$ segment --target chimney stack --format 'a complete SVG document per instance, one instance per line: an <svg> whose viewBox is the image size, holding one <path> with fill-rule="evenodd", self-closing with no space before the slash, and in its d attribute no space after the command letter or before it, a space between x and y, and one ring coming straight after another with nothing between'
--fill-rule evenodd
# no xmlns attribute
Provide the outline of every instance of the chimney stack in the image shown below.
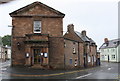
<svg viewBox="0 0 120 81"><path fill-rule="evenodd" d="M81 32L82 36L86 36L86 31L84 30Z"/></svg>
<svg viewBox="0 0 120 81"><path fill-rule="evenodd" d="M70 24L66 27L68 28L68 32L73 32L74 30L74 25L72 24Z"/></svg>
<svg viewBox="0 0 120 81"><path fill-rule="evenodd" d="M106 39L105 37L104 42L106 45L107 47L109 45L109 41L107 37Z"/></svg>
<svg viewBox="0 0 120 81"><path fill-rule="evenodd" d="M104 38L104 43L108 43L109 42L108 38Z"/></svg>

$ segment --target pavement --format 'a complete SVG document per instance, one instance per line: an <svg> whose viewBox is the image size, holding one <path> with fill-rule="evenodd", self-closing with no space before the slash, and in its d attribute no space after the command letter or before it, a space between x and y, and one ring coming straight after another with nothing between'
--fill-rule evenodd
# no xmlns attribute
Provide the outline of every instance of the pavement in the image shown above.
<svg viewBox="0 0 120 81"><path fill-rule="evenodd" d="M71 70L73 69L69 70L47 70L35 69L27 67L19 67L21 66L17 67L12 67L8 66L10 67L5 67L8 69L5 71L7 74L11 74L11 76L13 76L24 77L24 76L28 77L33 76L31 77L35 76L33 77L47 76L52 76L61 75L70 74L74 73L79 72L90 70L94 69L92 68L81 69L77 69Z"/></svg>
<svg viewBox="0 0 120 81"><path fill-rule="evenodd" d="M85 80L95 79L92 81L96 80L98 81L98 79L103 81L103 80L112 81L110 80L115 81L120 81L119 78L120 80L120 75L118 73L119 70L118 69L119 63L111 63L103 62L102 61L101 66L94 67L90 68L79 69L71 70L44 70L36 69L25 67L10 67L10 62L3 63L4 66L2 67L1 72L2 79L31 79L29 80L36 79L34 80L39 79L64 79L62 80L66 79L68 79L64 81L75 80L83 80L87 81Z"/></svg>

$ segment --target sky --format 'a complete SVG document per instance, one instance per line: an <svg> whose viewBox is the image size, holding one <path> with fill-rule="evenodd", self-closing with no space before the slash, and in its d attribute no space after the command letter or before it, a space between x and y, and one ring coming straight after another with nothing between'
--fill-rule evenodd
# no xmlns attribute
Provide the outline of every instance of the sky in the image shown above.
<svg viewBox="0 0 120 81"><path fill-rule="evenodd" d="M118 0L37 0L65 14L65 16L63 20L63 31L66 32L67 30L67 25L70 24L74 24L74 27L75 31L81 32L82 30L86 30L87 32L87 36L91 38L95 41L98 46L98 48L101 46L104 41L104 38L108 38L110 40L118 38ZM11 34L11 28L13 27L8 27L8 25L12 26L12 18L8 14L18 9L34 2L36 1L34 0L15 0L5 4L0 4L0 36L4 37L2 36L6 35Z"/></svg>

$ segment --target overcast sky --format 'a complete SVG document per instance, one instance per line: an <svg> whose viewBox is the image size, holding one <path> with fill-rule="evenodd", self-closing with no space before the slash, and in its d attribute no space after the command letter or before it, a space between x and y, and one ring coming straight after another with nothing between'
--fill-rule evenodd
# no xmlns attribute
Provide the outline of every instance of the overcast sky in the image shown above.
<svg viewBox="0 0 120 81"><path fill-rule="evenodd" d="M106 38L106 37L111 40L111 39L115 39L118 38L118 0L37 0L65 14L64 22L63 24L64 30L62 31L67 31L67 25L70 24L74 24L75 28L74 27L75 31L81 32L82 30L86 30L87 32L88 37L92 38L96 43L97 43L98 47L103 43L104 38ZM0 7L0 36L5 36L3 35L11 34L11 28L7 26L9 25L12 25L12 20L10 16L9 17L9 13L27 5L30 4L36 0L16 0L6 4L1 4Z"/></svg>

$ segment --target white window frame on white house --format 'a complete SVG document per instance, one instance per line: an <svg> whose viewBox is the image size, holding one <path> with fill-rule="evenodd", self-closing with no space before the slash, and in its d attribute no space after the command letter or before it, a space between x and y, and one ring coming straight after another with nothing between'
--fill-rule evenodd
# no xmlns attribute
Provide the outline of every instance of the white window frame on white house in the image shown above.
<svg viewBox="0 0 120 81"><path fill-rule="evenodd" d="M105 56L103 55L101 55L102 60L105 59Z"/></svg>
<svg viewBox="0 0 120 81"><path fill-rule="evenodd" d="M34 33L41 33L41 21L37 20L35 20L33 24L33 29Z"/></svg>
<svg viewBox="0 0 120 81"><path fill-rule="evenodd" d="M115 55L111 55L112 60L113 59L116 59L116 56Z"/></svg>

